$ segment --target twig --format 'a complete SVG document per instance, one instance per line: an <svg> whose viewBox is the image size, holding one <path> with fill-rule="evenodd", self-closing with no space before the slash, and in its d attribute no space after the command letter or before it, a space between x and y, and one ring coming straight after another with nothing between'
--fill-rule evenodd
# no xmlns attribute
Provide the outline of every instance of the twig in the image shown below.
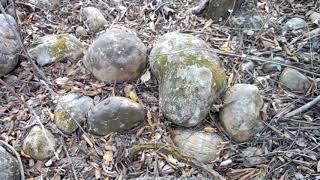
<svg viewBox="0 0 320 180"><path fill-rule="evenodd" d="M28 51L24 45L21 39L21 37L17 30L16 29L12 24L9 19L7 14L6 14L5 10L0 2L0 9L2 14L4 15L5 19L9 26L12 31L13 31L14 35L15 36L20 47L23 51L27 58L30 62L32 64L32 68L34 72L37 76L40 76L37 78L45 80L48 84L52 84L46 77L41 69L37 66L28 52ZM16 0L12 0L13 2ZM18 23L17 21L16 23Z"/></svg>
<svg viewBox="0 0 320 180"><path fill-rule="evenodd" d="M296 115L301 113L309 109L315 105L319 102L320 102L320 95L319 95L311 101L304 105L292 111L285 115L286 118L289 118Z"/></svg>
<svg viewBox="0 0 320 180"><path fill-rule="evenodd" d="M79 180L78 179L74 165L72 161L66 148L64 144L63 147L63 149L65 152L70 164L71 164L71 167L75 180Z"/></svg>
<svg viewBox="0 0 320 180"><path fill-rule="evenodd" d="M18 152L9 144L2 140L0 140L0 143L5 146L13 152L16 157L18 161L20 169L20 178L21 180L25 180L25 177L23 164L21 160L21 158Z"/></svg>

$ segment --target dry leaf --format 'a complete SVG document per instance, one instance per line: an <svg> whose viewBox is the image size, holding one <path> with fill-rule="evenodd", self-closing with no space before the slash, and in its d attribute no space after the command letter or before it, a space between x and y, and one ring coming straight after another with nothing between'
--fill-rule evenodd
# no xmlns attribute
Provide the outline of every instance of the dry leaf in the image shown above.
<svg viewBox="0 0 320 180"><path fill-rule="evenodd" d="M320 170L320 159L317 164L317 171L319 174Z"/></svg>
<svg viewBox="0 0 320 180"><path fill-rule="evenodd" d="M217 128L209 127L205 127L204 130L205 132L212 133L218 132Z"/></svg>
<svg viewBox="0 0 320 180"><path fill-rule="evenodd" d="M90 139L84 134L82 136L87 143L88 143L90 147L93 147L94 146Z"/></svg>
<svg viewBox="0 0 320 180"><path fill-rule="evenodd" d="M177 165L178 164L178 160L174 158L170 153L167 158L168 162L174 165Z"/></svg>
<svg viewBox="0 0 320 180"><path fill-rule="evenodd" d="M147 120L148 124L152 129L153 131L154 129L154 124L152 120L152 115L150 111L151 110L148 110L147 115Z"/></svg>
<svg viewBox="0 0 320 180"><path fill-rule="evenodd" d="M103 156L103 159L108 165L111 161L112 163L113 157L113 152L111 151L106 151Z"/></svg>
<svg viewBox="0 0 320 180"><path fill-rule="evenodd" d="M148 70L140 77L142 78L140 78L143 83L144 83L150 80L151 78L151 74L149 70Z"/></svg>

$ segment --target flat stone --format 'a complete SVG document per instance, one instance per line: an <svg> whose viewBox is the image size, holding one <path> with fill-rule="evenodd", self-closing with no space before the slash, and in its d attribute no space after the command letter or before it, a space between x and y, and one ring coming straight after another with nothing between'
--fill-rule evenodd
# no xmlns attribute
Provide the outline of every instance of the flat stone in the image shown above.
<svg viewBox="0 0 320 180"><path fill-rule="evenodd" d="M274 63L270 62L266 63L263 64L262 69L263 72L266 73L277 72L275 71L281 72L282 68L280 64L276 64L279 63L285 63L285 60L281 57L275 57L269 60L276 62Z"/></svg>
<svg viewBox="0 0 320 180"><path fill-rule="evenodd" d="M214 134L210 133L193 131L189 130L175 130L173 133L173 140L174 144L178 147L181 152L199 161L205 163L209 163L207 162L215 160L219 157L222 146L223 140L218 134Z"/></svg>
<svg viewBox="0 0 320 180"><path fill-rule="evenodd" d="M80 26L78 26L75 31L76 36L79 37L84 37L88 35L88 33L84 27Z"/></svg>
<svg viewBox="0 0 320 180"><path fill-rule="evenodd" d="M307 25L306 21L300 18L297 18L295 17L290 19L285 23L285 27L289 30L294 30L303 29L307 27Z"/></svg>
<svg viewBox="0 0 320 180"><path fill-rule="evenodd" d="M54 121L58 128L62 130L64 132L70 134L75 131L78 127L78 125L80 125L84 122L86 121L86 115L89 110L93 107L93 100L89 97L85 96L81 96L78 94L72 93L70 93L58 99L58 103L54 113L55 116Z"/></svg>
<svg viewBox="0 0 320 180"><path fill-rule="evenodd" d="M100 35L93 43L86 53L85 57L83 61L87 69L99 80L113 83L115 81L119 82L131 80L136 79L142 73L144 69L146 64L147 52L147 48L140 39L129 30L112 29Z"/></svg>
<svg viewBox="0 0 320 180"><path fill-rule="evenodd" d="M110 97L100 102L100 103L93 107L93 108L88 114L88 119L87 121L90 132L96 135L102 135L100 136L106 135L112 132L118 132L122 131L127 130L133 127L138 123L143 121L145 115L143 107L139 104L127 98L121 97Z"/></svg>
<svg viewBox="0 0 320 180"><path fill-rule="evenodd" d="M222 109L219 114L221 122L225 130L232 139L238 142L244 142L248 140L261 130L263 128L263 124L261 118L260 111L263 106L263 100L261 96L257 87L253 85L247 84L236 84L229 89L223 97L225 105Z"/></svg>
<svg viewBox="0 0 320 180"><path fill-rule="evenodd" d="M36 42L35 43L35 47L29 50L29 53L32 58L36 59L37 63L42 66L45 65L55 62L65 60L69 60L72 62L77 62L83 55L83 47L80 41L72 35L68 34L63 34L59 35L47 35L43 37L42 37Z"/></svg>
<svg viewBox="0 0 320 180"><path fill-rule="evenodd" d="M18 62L18 59L17 54L19 50L19 46L14 34L10 26L7 22L4 15L0 13L0 77L7 74L13 70L16 66ZM16 28L16 23L13 17L9 15L7 15L8 18L11 25L15 28Z"/></svg>
<svg viewBox="0 0 320 180"><path fill-rule="evenodd" d="M100 31L104 29L104 27L107 23L107 22L102 13L97 8L93 7L86 7L82 9L82 14L84 18L86 24L90 31L95 33Z"/></svg>
<svg viewBox="0 0 320 180"><path fill-rule="evenodd" d="M5 180L19 180L20 178L20 168L18 160L10 153L4 148L1 145L0 147L0 179Z"/></svg>
<svg viewBox="0 0 320 180"><path fill-rule="evenodd" d="M305 75L294 69L290 68L285 68L283 72L281 73L280 78L281 85L288 89L292 91L295 91L304 92L310 87L311 83Z"/></svg>
<svg viewBox="0 0 320 180"><path fill-rule="evenodd" d="M188 127L195 126L205 118L209 111L211 106L219 97L225 87L226 77L223 68L217 55L210 50L210 46L204 41L192 35L173 32L163 35L154 46L149 57L150 67L153 73L159 81L160 90L159 94L161 110L166 118L176 124Z"/></svg>
<svg viewBox="0 0 320 180"><path fill-rule="evenodd" d="M54 153L56 145L56 141L52 133L45 129L45 131L39 126L33 126L30 131L26 137L23 142L23 152L27 155L36 160L44 160L54 155Z"/></svg>

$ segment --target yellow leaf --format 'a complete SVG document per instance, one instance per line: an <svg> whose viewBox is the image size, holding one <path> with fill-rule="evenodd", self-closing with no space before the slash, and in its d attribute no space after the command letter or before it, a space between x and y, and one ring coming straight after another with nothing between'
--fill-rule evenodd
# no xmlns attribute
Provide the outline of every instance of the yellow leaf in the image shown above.
<svg viewBox="0 0 320 180"><path fill-rule="evenodd" d="M12 120L14 116L12 115L10 116L4 117L3 120L6 121L11 121Z"/></svg>
<svg viewBox="0 0 320 180"><path fill-rule="evenodd" d="M231 48L227 46L222 49L225 51L230 52L231 50Z"/></svg>
<svg viewBox="0 0 320 180"><path fill-rule="evenodd" d="M135 90L131 90L129 93L129 96L132 101L137 102L138 98L136 93Z"/></svg>
<svg viewBox="0 0 320 180"><path fill-rule="evenodd" d="M104 161L107 163L108 163L112 162L113 158L113 152L111 151L106 151L103 156Z"/></svg>

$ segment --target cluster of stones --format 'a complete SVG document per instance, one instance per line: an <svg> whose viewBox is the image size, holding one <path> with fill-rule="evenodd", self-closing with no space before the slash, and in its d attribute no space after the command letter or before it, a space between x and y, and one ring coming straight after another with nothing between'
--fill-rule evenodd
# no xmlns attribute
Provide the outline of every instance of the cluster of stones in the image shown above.
<svg viewBox="0 0 320 180"><path fill-rule="evenodd" d="M149 58L150 67L154 75L158 80L160 89L159 96L160 108L166 119L182 127L172 134L173 141L183 152L202 162L206 162L216 159L219 155L220 146L225 142L224 138L217 133L195 132L189 128L196 126L206 118L213 104L222 98L224 105L219 114L219 119L225 131L235 142L243 142L247 141L261 131L263 127L261 112L263 105L263 99L256 86L248 84L237 84L231 87L226 88L226 75L218 56L210 50L211 48L206 42L194 36L187 34L172 32L161 36L151 50ZM141 40L131 30L123 28L115 28L102 32L95 40L85 53L81 41L71 34L53 35L44 36L34 43L34 47L29 50L29 54L42 66L59 61L66 60L76 62L83 58L83 64L97 80L108 82L121 82L137 79L145 69L147 61L147 48ZM140 122L144 121L145 115L144 108L138 103L124 97L108 97L96 105L90 97L70 93L59 98L54 114L54 121L57 127L65 133L71 134L84 124L92 134L102 136L115 132L119 132L130 129ZM38 160L43 160L53 156L57 144L53 134L42 126L34 126L30 130L23 143L23 152L32 158ZM0 14L0 76L7 74L17 65L18 60L16 56L19 49L13 33L4 16ZM309 87L310 83L304 75L292 69L285 69L282 73L280 80L285 86L294 91L303 91ZM93 7L87 7L82 10L85 26L93 33L102 31L107 22L99 11ZM47 1L35 1L34 5L53 7L56 3L47 5ZM17 26L15 20L8 15L10 21L13 27ZM84 35L84 28L77 28L76 33ZM7 163L16 163L13 160ZM292 28L289 22L288 28Z"/></svg>

